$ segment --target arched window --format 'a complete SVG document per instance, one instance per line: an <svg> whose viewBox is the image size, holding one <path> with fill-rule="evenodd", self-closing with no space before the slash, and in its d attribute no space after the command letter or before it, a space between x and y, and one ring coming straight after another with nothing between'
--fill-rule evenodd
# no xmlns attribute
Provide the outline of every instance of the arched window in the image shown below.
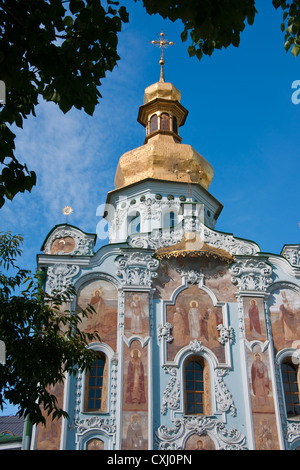
<svg viewBox="0 0 300 470"><path fill-rule="evenodd" d="M177 119L174 115L172 118L172 129L174 133L178 134L178 126Z"/></svg>
<svg viewBox="0 0 300 470"><path fill-rule="evenodd" d="M299 387L299 365L295 365L290 358L288 358L282 362L281 369L282 377L284 392L286 408L286 412L288 417L300 416Z"/></svg>
<svg viewBox="0 0 300 470"><path fill-rule="evenodd" d="M204 389L204 365L201 357L193 357L186 361L184 369L185 400L185 414L204 414L205 410Z"/></svg>
<svg viewBox="0 0 300 470"><path fill-rule="evenodd" d="M172 228L176 225L177 221L177 217L175 213L172 211L165 213L163 217L163 227L166 228Z"/></svg>
<svg viewBox="0 0 300 470"><path fill-rule="evenodd" d="M140 231L140 221L141 223L140 213L138 212L137 211L134 215L128 216L128 234L139 233Z"/></svg>
<svg viewBox="0 0 300 470"><path fill-rule="evenodd" d="M107 407L107 391L108 369L108 362L106 357L104 353L99 352L96 359L92 365L92 367L86 372L85 381L84 408L84 412L95 412L106 411Z"/></svg>
<svg viewBox="0 0 300 470"><path fill-rule="evenodd" d="M150 133L151 133L155 132L158 128L158 117L155 113L150 119Z"/></svg>
<svg viewBox="0 0 300 470"><path fill-rule="evenodd" d="M160 129L165 130L170 130L170 122L169 115L166 113L162 113L160 117Z"/></svg>

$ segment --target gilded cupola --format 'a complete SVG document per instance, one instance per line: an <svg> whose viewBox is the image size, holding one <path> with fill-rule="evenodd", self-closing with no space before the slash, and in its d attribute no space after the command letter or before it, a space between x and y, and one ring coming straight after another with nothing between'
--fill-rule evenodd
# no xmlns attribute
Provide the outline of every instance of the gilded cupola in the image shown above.
<svg viewBox="0 0 300 470"><path fill-rule="evenodd" d="M140 106L137 121L145 127L146 137L143 145L122 155L119 161L115 177L115 188L118 189L148 178L167 181L191 183L198 183L207 190L213 178L213 168L193 147L187 144L182 144L182 140L179 134L179 128L184 125L188 112L180 102L182 93L171 83L165 82L164 75L163 47L172 44L163 39L165 34L161 33L161 40L152 42L161 46L160 70L160 80L145 89L143 106Z"/></svg>

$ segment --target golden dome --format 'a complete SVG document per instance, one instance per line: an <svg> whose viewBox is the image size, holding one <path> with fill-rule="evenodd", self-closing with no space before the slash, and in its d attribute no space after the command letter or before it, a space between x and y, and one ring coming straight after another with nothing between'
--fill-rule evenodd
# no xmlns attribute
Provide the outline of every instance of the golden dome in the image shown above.
<svg viewBox="0 0 300 470"><path fill-rule="evenodd" d="M177 143L170 135L157 134L144 145L126 153L120 158L115 177L115 187L120 188L145 179L150 178L178 182L191 182L199 184L207 190L213 177L213 169L209 163L195 150L190 145Z"/></svg>
<svg viewBox="0 0 300 470"><path fill-rule="evenodd" d="M181 94L179 90L171 83L165 82L160 81L149 86L145 89L144 96L144 105L151 101L157 98L162 98L171 100L175 100L179 102L181 98Z"/></svg>
<svg viewBox="0 0 300 470"><path fill-rule="evenodd" d="M212 167L192 146L181 143L181 138L178 133L178 128L185 123L188 112L180 103L181 93L173 84L160 81L151 85L145 89L144 102L139 109L138 120L146 129L146 136L144 145L123 154L119 161L115 177L115 188L119 188L150 178L169 181L198 183L207 190L212 180L214 172Z"/></svg>

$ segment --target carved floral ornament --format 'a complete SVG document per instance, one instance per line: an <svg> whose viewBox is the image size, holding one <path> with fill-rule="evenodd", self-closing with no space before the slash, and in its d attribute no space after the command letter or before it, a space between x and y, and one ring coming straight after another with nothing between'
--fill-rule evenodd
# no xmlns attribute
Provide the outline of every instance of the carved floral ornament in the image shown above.
<svg viewBox="0 0 300 470"><path fill-rule="evenodd" d="M130 237L129 244L134 248L157 249L177 244L183 239L185 233L189 231L201 234L201 238L203 242L211 247L225 251L233 256L237 255L250 256L256 255L260 250L256 243L245 240L236 238L232 235L216 231L199 222L197 230L196 231L194 226L188 228L182 224L172 231L168 230L153 230L153 232L137 234Z"/></svg>
<svg viewBox="0 0 300 470"><path fill-rule="evenodd" d="M61 292L69 287L72 283L72 278L76 276L79 271L79 267L76 265L71 265L60 263L52 266L48 268L47 273L47 278L46 289L50 294L55 290Z"/></svg>
<svg viewBox="0 0 300 470"><path fill-rule="evenodd" d="M142 253L138 252L133 252L131 253L122 255L116 259L117 272L116 272L117 276L121 278L121 281L124 286L132 286L151 287L152 281L153 278L157 277L156 271L159 265L159 261L155 259L149 254Z"/></svg>
<svg viewBox="0 0 300 470"><path fill-rule="evenodd" d="M200 416L191 416L175 420L174 427L160 426L156 434L158 446L159 450L184 450L186 439L193 434L197 434L199 436L206 434L213 439L218 450L245 450L245 436L235 428L227 430L224 423L213 418Z"/></svg>
<svg viewBox="0 0 300 470"><path fill-rule="evenodd" d="M272 273L272 268L265 260L258 258L246 258L244 259L236 260L236 263L231 266L230 271L232 275L232 284L237 285L240 291L258 291L265 292L273 281L271 277Z"/></svg>

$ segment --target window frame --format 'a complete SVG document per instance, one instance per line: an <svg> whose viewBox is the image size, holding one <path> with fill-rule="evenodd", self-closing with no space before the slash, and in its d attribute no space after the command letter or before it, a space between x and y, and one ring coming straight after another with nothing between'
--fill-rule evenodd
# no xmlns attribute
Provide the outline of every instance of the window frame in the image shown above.
<svg viewBox="0 0 300 470"><path fill-rule="evenodd" d="M188 416L195 415L205 415L206 401L205 393L206 389L205 378L206 362L202 356L192 355L187 358L184 362L183 367L184 396L184 414ZM187 367L192 363L200 365L202 372L202 380L195 381L194 377L193 383L202 382L202 390L195 390L195 386L193 390L187 388L187 382L192 382L192 380L187 380ZM188 394L192 396L192 391L195 398L197 395L202 397L202 412L196 412L195 408L198 402L194 400L190 403L188 399ZM194 402L194 408L193 412L188 411L188 405ZM195 371L195 368L192 370ZM194 375L195 378L195 372Z"/></svg>
<svg viewBox="0 0 300 470"><path fill-rule="evenodd" d="M285 412L287 419L295 420L300 421L300 369L299 365L294 364L290 355L285 357L284 357L280 364L280 369L282 386L282 390L285 408ZM291 376L292 372L297 376L295 381L288 380L284 380L284 374ZM289 413L288 407L292 407L295 412L296 405L298 408L298 413ZM295 371L284 370L284 365L289 365ZM297 394L298 403L294 402L293 399ZM296 386L298 390L291 391ZM286 398L291 398L290 403Z"/></svg>
<svg viewBox="0 0 300 470"><path fill-rule="evenodd" d="M107 355L102 351L97 351L97 357L96 362L100 359L104 360L103 371L103 376L98 375L92 376L90 375L92 370L94 366L92 365L90 370L86 371L84 379L84 387L83 408L83 412L86 413L91 414L106 413L108 408L108 401L107 399L108 395L107 391L108 387L108 375L109 363ZM97 399L96 395L94 398L90 397L90 391L95 389L95 396L96 394L97 386L90 386L90 379L93 379L102 378L102 386L97 388L101 390L100 407L89 408L89 402L91 398L95 403Z"/></svg>

